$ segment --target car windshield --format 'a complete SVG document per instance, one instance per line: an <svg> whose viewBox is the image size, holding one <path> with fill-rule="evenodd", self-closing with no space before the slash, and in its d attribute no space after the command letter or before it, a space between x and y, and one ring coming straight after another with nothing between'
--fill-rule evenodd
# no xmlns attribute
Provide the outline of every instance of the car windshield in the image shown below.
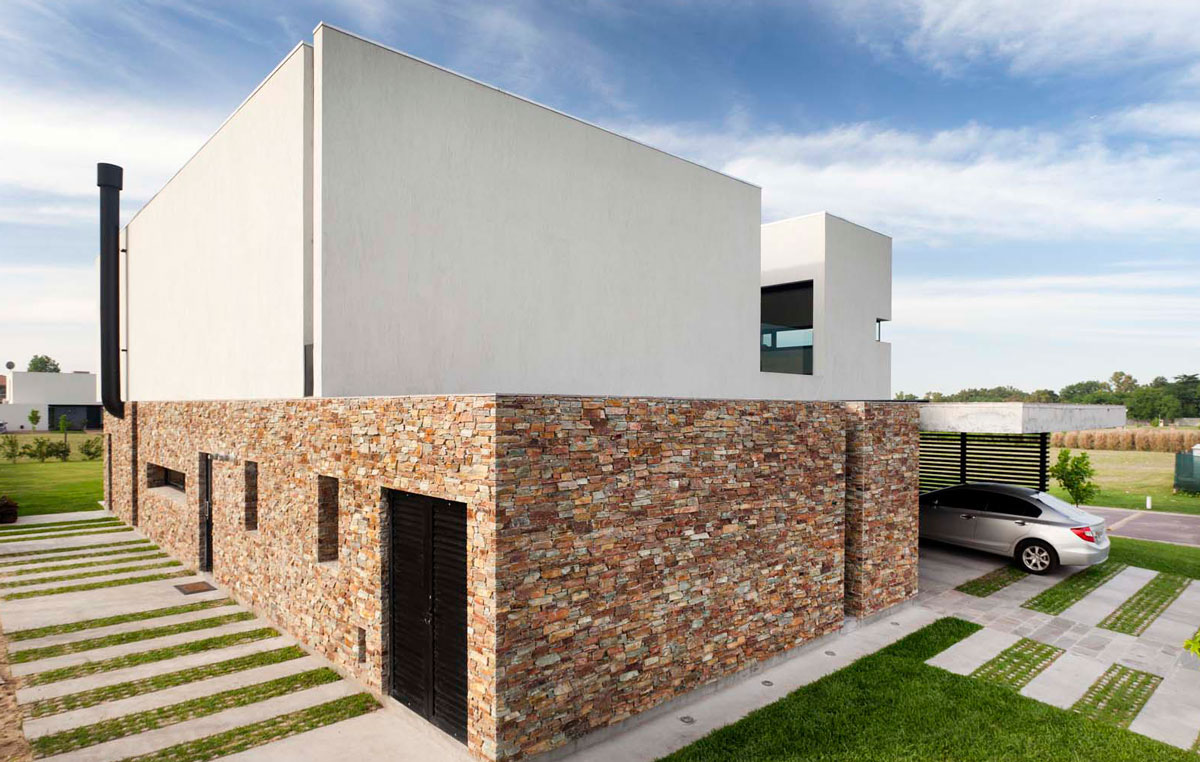
<svg viewBox="0 0 1200 762"><path fill-rule="evenodd" d="M1075 506L1063 500L1048 493L1043 492L1036 495L1037 500L1061 513L1065 516L1073 521L1077 521L1085 524L1089 524L1096 520L1096 517L1081 510Z"/></svg>

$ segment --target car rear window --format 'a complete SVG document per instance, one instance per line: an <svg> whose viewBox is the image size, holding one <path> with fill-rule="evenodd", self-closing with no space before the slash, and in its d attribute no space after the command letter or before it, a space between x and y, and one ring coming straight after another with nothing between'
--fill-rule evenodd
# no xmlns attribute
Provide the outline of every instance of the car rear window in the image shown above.
<svg viewBox="0 0 1200 762"><path fill-rule="evenodd" d="M1056 510L1061 513L1069 519L1084 524L1092 524L1097 518L1096 516L1089 514L1079 509L1075 506L1048 493L1043 492L1036 495L1038 501Z"/></svg>

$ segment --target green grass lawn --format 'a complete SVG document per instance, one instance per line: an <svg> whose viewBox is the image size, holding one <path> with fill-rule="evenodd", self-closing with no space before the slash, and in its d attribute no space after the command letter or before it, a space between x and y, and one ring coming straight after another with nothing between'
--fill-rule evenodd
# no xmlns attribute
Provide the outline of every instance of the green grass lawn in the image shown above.
<svg viewBox="0 0 1200 762"><path fill-rule="evenodd" d="M1200 496L1172 493L1175 455L1170 453L1095 450L1086 450L1096 471L1095 481L1101 488L1101 493L1089 503L1098 506L1144 509L1147 495L1151 497L1153 510L1194 514L1200 514ZM1069 495L1055 484L1050 493L1069 501ZM1057 458L1058 448L1052 448L1050 452L1051 464Z"/></svg>
<svg viewBox="0 0 1200 762"><path fill-rule="evenodd" d="M0 463L0 495L7 495L19 504L19 514L23 516L99 509L97 502L103 498L103 460L62 462L55 460L42 463L34 462Z"/></svg>
<svg viewBox="0 0 1200 762"><path fill-rule="evenodd" d="M709 760L840 760L859 762L893 760L1102 760L1106 762L1171 760L1195 762L1194 755L1114 726L1023 697L1012 689L928 666L922 662L978 630L978 625L947 617L839 671L810 684L665 758L673 762Z"/></svg>

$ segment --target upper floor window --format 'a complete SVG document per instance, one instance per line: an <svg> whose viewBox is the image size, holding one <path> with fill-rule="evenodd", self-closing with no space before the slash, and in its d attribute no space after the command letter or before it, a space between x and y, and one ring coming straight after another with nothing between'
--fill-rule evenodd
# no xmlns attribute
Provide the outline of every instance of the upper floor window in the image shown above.
<svg viewBox="0 0 1200 762"><path fill-rule="evenodd" d="M761 288L760 333L760 371L813 375L813 284L812 280L771 286Z"/></svg>

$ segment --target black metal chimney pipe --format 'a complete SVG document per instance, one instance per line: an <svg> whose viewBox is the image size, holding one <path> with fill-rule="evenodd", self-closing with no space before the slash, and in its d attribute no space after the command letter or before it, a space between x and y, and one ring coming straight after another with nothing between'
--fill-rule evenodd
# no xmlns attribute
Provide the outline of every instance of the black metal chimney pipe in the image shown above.
<svg viewBox="0 0 1200 762"><path fill-rule="evenodd" d="M118 419L124 419L124 406L120 391L119 308L119 226L120 192L123 186L123 171L120 166L104 163L97 163L97 184L100 189L100 321L101 343L101 397L105 410Z"/></svg>

